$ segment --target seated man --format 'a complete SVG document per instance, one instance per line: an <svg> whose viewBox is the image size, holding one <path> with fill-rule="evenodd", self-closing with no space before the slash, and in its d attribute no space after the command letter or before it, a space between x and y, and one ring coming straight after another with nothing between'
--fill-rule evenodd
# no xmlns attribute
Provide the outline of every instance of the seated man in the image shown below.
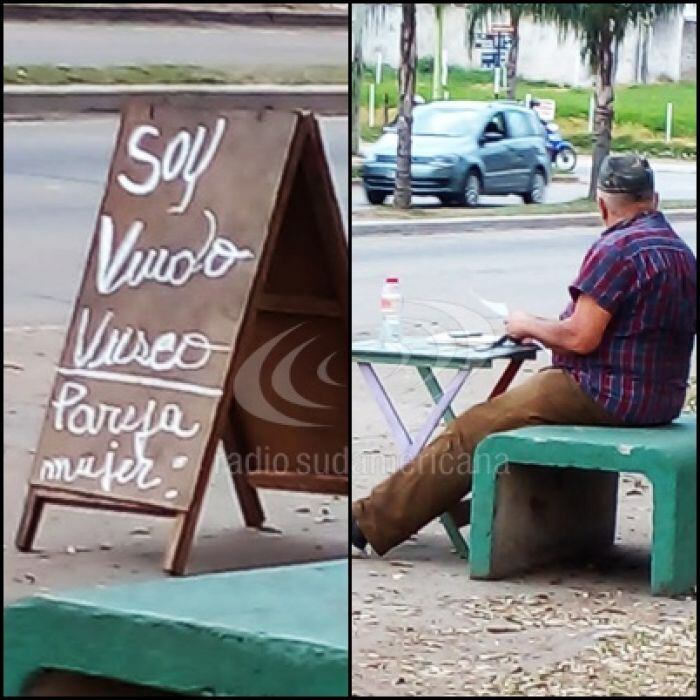
<svg viewBox="0 0 700 700"><path fill-rule="evenodd" d="M352 508L352 544L363 551L368 543L381 556L459 502L471 490L472 456L478 443L492 433L538 424L621 425L647 426L668 423L678 416L684 403L696 325L696 259L657 208L658 200L649 163L635 155L609 156L600 167L597 202L606 229L587 253L577 277L569 288L571 301L558 322L515 311L506 322L507 334L516 339L533 338L553 350L553 364L502 395L473 407L458 417L415 458L375 488L369 497L354 502Z"/></svg>

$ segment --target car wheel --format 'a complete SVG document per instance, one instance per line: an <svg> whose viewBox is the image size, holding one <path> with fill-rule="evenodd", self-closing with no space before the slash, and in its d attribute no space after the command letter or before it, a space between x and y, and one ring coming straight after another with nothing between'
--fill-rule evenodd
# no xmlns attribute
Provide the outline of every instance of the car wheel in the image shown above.
<svg viewBox="0 0 700 700"><path fill-rule="evenodd" d="M572 149L567 147L558 152L555 159L555 165L559 171L566 173L571 172L576 168L577 158L575 151Z"/></svg>
<svg viewBox="0 0 700 700"><path fill-rule="evenodd" d="M369 202L373 205L379 205L383 204L388 196L386 192L379 191L373 190L366 190L366 196Z"/></svg>
<svg viewBox="0 0 700 700"><path fill-rule="evenodd" d="M473 207L478 206L481 187L480 181L478 176L472 172L468 174L465 185L464 194L464 203L469 207Z"/></svg>
<svg viewBox="0 0 700 700"><path fill-rule="evenodd" d="M532 177L531 183L529 191L523 194L523 199L526 204L539 204L544 202L546 183L544 176L540 171L536 171Z"/></svg>

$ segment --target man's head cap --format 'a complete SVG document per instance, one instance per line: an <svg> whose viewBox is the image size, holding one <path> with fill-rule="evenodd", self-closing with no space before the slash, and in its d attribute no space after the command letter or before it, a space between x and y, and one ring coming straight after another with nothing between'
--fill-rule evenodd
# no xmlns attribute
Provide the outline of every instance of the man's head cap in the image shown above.
<svg viewBox="0 0 700 700"><path fill-rule="evenodd" d="M654 192L654 175L648 160L636 154L627 154L623 155L610 155L606 157L601 165L597 185L599 190L609 193L623 193L639 198L650 195Z"/></svg>

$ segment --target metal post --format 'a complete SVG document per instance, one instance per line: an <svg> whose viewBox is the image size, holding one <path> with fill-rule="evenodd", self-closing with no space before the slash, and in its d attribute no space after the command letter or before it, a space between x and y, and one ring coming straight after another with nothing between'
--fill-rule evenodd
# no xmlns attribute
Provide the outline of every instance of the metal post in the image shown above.
<svg viewBox="0 0 700 700"><path fill-rule="evenodd" d="M381 83L382 73L382 55L379 50L377 53L377 59L375 71L375 81L378 86Z"/></svg>
<svg viewBox="0 0 700 700"><path fill-rule="evenodd" d="M369 100L368 125L373 128L375 124L375 85L371 83L369 85Z"/></svg>
<svg viewBox="0 0 700 700"><path fill-rule="evenodd" d="M447 49L443 49L442 56L442 70L441 79L443 90L443 94L448 83L448 68Z"/></svg>
<svg viewBox="0 0 700 700"><path fill-rule="evenodd" d="M673 106L671 102L667 103L666 116L666 121L665 140L667 143L671 141L672 128L672 124Z"/></svg>
<svg viewBox="0 0 700 700"><path fill-rule="evenodd" d="M589 100L588 128L588 133L593 133L593 125L595 105L595 99L592 95Z"/></svg>

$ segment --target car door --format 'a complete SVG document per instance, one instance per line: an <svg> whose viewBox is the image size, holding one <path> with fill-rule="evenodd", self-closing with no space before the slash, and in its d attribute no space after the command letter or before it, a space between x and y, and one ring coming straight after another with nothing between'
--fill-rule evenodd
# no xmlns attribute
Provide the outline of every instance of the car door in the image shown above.
<svg viewBox="0 0 700 700"><path fill-rule="evenodd" d="M512 169L504 179L504 184L508 191L514 193L522 193L528 191L531 177L537 163L537 149L535 136L532 132L530 121L525 113L519 110L507 110L505 116L509 135L508 146L512 152Z"/></svg>
<svg viewBox="0 0 700 700"><path fill-rule="evenodd" d="M484 194L497 194L512 191L508 189L512 171L516 169L517 161L514 153L509 146L509 135L504 110L499 110L492 114L486 124L479 140L480 146L480 156L484 166Z"/></svg>

